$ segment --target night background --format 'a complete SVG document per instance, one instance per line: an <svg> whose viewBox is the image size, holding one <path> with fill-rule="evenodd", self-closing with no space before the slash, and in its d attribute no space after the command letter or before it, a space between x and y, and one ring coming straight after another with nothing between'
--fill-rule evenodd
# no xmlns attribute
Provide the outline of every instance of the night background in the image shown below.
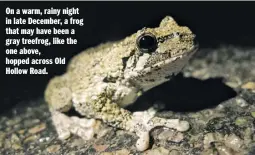
<svg viewBox="0 0 255 155"><path fill-rule="evenodd" d="M255 43L255 3L253 2L1 2L2 18L2 32L5 32L5 7L15 8L48 8L53 7L59 9L69 7L78 7L80 11L80 15L74 15L73 18L84 18L84 26L70 26L76 29L76 34L71 36L79 41L77 45L54 45L47 47L34 45L26 46L28 48L38 48L42 54L40 58L54 58L58 56L66 57L67 62L73 56L85 49L92 46L95 46L103 42L121 39L137 31L145 26L150 27L158 26L161 19L167 15L173 16L179 25L184 25L189 27L196 35L201 48L209 48L218 47L222 45L233 45L241 47L254 47ZM44 90L49 79L54 76L64 73L66 65L46 65L49 75L5 75L5 66L4 64L3 79L3 101L0 107L0 113L7 111L16 104L22 101L29 101L43 97ZM2 52L3 62L5 65L5 52ZM22 25L21 28L30 28L31 25ZM2 42L4 45L6 36L3 35ZM23 65L19 68L25 68L30 66ZM54 26L49 25L44 27L50 28ZM16 28L18 25L10 26ZM65 39L68 35L61 37ZM48 14L42 17L49 17ZM43 28L41 24L38 28ZM13 18L10 14L8 17ZM31 28L36 27L34 24ZM7 56L11 58L13 56ZM54 16L51 17L59 18Z"/></svg>

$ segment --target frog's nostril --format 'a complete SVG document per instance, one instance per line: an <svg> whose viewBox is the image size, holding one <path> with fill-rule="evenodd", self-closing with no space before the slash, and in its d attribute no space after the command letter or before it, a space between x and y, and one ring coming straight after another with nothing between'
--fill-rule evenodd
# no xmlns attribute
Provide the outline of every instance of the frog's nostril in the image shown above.
<svg viewBox="0 0 255 155"><path fill-rule="evenodd" d="M175 38L176 37L179 37L181 35L180 32L178 32L174 33Z"/></svg>

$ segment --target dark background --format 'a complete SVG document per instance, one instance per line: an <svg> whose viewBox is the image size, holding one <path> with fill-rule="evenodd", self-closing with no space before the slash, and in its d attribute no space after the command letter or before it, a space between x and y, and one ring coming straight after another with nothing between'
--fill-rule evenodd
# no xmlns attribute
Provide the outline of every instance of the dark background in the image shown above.
<svg viewBox="0 0 255 155"><path fill-rule="evenodd" d="M27 46L27 48L38 47L42 54L41 58L53 58L59 56L66 57L68 61L74 55L86 48L91 46L95 46L100 43L111 40L118 40L137 31L145 26L149 27L153 27L157 26L162 18L167 15L173 16L180 25L187 25L195 33L200 44L201 48L206 48L217 47L221 45L234 45L244 47L254 47L255 43L255 2L71 2L43 2L1 2L1 14L2 20L1 25L2 32L5 33L5 7L15 8L48 8L52 7L56 8L77 7L80 9L80 15L74 15L73 18L84 18L84 27L74 27L77 31L73 38L78 39L78 45L53 45L49 47L37 46ZM22 101L30 101L42 97L46 85L49 79L55 75L62 74L65 70L66 65L47 65L47 70L50 75L5 75L5 52L2 52L4 66L3 75L3 101L0 106L0 112L6 111L16 104ZM2 43L5 44L6 37L3 33ZM23 28L32 28L31 25L22 25ZM30 66L23 65L25 69ZM13 28L18 27L13 24ZM41 24L39 28L44 28ZM50 29L52 26L48 26ZM7 17L12 18L12 16Z"/></svg>

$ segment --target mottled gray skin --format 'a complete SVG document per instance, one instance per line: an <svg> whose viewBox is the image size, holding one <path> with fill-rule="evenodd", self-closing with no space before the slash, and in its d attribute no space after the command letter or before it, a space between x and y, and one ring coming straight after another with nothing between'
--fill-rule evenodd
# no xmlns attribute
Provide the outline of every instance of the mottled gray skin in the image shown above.
<svg viewBox="0 0 255 155"><path fill-rule="evenodd" d="M157 126L163 126L176 129L183 132L189 128L189 124L185 121L181 121L177 119L167 119L154 117L155 112L154 108L144 112L131 113L123 108L134 102L140 94L148 90L171 79L170 77L180 72L197 48L193 41L195 36L188 27L179 26L172 17L167 16L161 22L158 28L144 28L120 41L102 44L88 49L75 56L71 61L68 66L66 73L60 76L57 76L50 80L45 92L45 99L49 105L53 118L53 122L57 130L60 137L69 137L64 135L76 134L83 137L87 130L82 131L85 122L90 120L83 120L83 124L68 117L62 112L68 112L72 107L80 114L88 118L92 118L101 120L109 125L136 133L139 137L137 144L138 151L147 149L149 141L149 131ZM154 36L157 41L155 48L150 52L138 47L139 40L138 38L145 34ZM78 129L74 129L75 125L80 127ZM93 134L88 136L93 137ZM62 123L58 122L62 120Z"/></svg>

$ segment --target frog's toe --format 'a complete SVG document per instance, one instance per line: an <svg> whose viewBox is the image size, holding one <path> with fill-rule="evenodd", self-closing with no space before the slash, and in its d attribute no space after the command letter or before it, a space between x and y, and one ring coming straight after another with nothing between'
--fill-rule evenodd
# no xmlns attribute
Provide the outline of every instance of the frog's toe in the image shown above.
<svg viewBox="0 0 255 155"><path fill-rule="evenodd" d="M71 125L71 121L69 117L57 111L53 111L52 113L51 111L52 117L52 121L58 135L58 138L62 140L66 139L70 137L71 133L69 130L69 126Z"/></svg>
<svg viewBox="0 0 255 155"><path fill-rule="evenodd" d="M149 146L150 136L149 137L149 132L142 132L138 134L139 138L136 143L136 147L138 151L142 151L146 150Z"/></svg>
<svg viewBox="0 0 255 155"><path fill-rule="evenodd" d="M66 129L57 129L58 137L59 139L63 140L68 139L71 135L70 131ZM62 131L59 131L60 130Z"/></svg>
<svg viewBox="0 0 255 155"><path fill-rule="evenodd" d="M190 127L188 122L186 121L182 121L179 119L168 119L156 117L152 118L152 119L150 123L151 124L151 128L154 128L158 126L163 126L168 128L172 128L177 130L180 131L187 131L189 128Z"/></svg>
<svg viewBox="0 0 255 155"><path fill-rule="evenodd" d="M80 137L85 140L91 140L94 136L95 133L93 128L81 128L83 127L76 125L78 126L74 126L70 128L71 133Z"/></svg>
<svg viewBox="0 0 255 155"><path fill-rule="evenodd" d="M179 131L184 132L182 131L187 131L190 127L189 123L186 121L182 121L178 120L178 122L177 122L175 127L174 128Z"/></svg>
<svg viewBox="0 0 255 155"><path fill-rule="evenodd" d="M80 118L78 117L73 116L71 119L73 121L73 125L69 127L70 130L72 134L78 135L80 137L85 140L89 140L93 138L95 134L98 129L100 124L97 120L93 119Z"/></svg>

